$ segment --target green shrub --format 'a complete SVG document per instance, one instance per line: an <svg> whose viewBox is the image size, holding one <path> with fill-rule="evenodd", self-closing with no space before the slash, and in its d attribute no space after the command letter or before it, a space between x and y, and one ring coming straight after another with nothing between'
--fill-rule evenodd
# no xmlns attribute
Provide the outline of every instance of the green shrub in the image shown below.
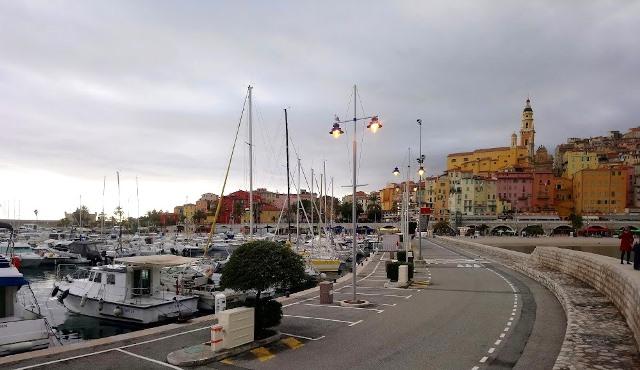
<svg viewBox="0 0 640 370"><path fill-rule="evenodd" d="M266 329L280 324L282 317L282 304L272 299L268 298L269 299L260 299L260 301L253 299L247 299L245 302L245 306L255 308L255 319L254 334L256 338L268 337L268 332Z"/></svg>
<svg viewBox="0 0 640 370"><path fill-rule="evenodd" d="M400 250L396 252L396 258L399 262L403 262L406 261L406 256L407 252L403 250Z"/></svg>
<svg viewBox="0 0 640 370"><path fill-rule="evenodd" d="M414 273L414 266L412 262L408 264L403 262L387 262L385 266L387 278L394 282L398 281L399 273L399 265L408 265L408 277L410 281L413 277Z"/></svg>

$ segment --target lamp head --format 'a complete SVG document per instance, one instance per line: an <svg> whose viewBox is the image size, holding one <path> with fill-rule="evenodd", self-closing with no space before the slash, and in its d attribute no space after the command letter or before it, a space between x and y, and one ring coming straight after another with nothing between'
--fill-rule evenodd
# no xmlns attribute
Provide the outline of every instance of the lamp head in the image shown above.
<svg viewBox="0 0 640 370"><path fill-rule="evenodd" d="M420 166L419 171L418 169L418 174L421 176L423 176L425 172L423 166Z"/></svg>
<svg viewBox="0 0 640 370"><path fill-rule="evenodd" d="M340 127L339 123L334 123L333 126L332 131L331 129L330 133L334 138L339 138L344 132Z"/></svg>
<svg viewBox="0 0 640 370"><path fill-rule="evenodd" d="M397 168L399 167L395 167L394 171L393 172L394 176L398 176L400 173L399 169Z"/></svg>
<svg viewBox="0 0 640 370"><path fill-rule="evenodd" d="M383 126L382 125L380 121L377 116L373 116L367 126L373 133L376 133L378 129L379 129Z"/></svg>

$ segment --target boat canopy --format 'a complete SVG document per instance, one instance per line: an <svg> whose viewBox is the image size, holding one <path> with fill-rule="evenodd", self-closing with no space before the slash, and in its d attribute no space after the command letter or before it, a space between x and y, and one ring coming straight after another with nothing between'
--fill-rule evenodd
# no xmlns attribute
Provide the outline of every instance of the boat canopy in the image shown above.
<svg viewBox="0 0 640 370"><path fill-rule="evenodd" d="M149 255L147 256L139 256L116 258L115 263L120 263L128 265L142 266L157 267L163 267L176 266L193 263L198 259L179 256L171 255Z"/></svg>
<svg viewBox="0 0 640 370"><path fill-rule="evenodd" d="M7 229L11 231L13 231L13 229L12 225L7 223L1 222L0 223L0 229Z"/></svg>

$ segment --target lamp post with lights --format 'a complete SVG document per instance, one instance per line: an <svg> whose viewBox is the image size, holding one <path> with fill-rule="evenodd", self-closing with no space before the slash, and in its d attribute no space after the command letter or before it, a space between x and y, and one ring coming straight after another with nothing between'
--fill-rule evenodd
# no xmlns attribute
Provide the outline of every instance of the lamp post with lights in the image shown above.
<svg viewBox="0 0 640 370"><path fill-rule="evenodd" d="M356 140L357 122L364 120L370 120L367 126L374 134L383 126L377 116L357 117L357 86L353 85L354 103L354 114L351 120L342 121L336 116L333 126L330 133L334 138L338 138L345 132L341 129L340 124L352 122L354 128L352 146L353 165L352 178L352 225L353 229L352 252L352 280L353 294L351 303L358 303L356 292L356 278L357 256L357 224L356 201L357 175L357 144Z"/></svg>
<svg viewBox="0 0 640 370"><path fill-rule="evenodd" d="M425 156L422 153L422 120L417 118L417 123L419 126L420 133L419 136L419 156L418 160L419 168L418 173L419 177L418 186L418 192L415 193L418 195L422 181L425 171L423 165ZM421 260L422 258L422 242L421 244L422 236L421 225L422 215L421 211L422 203L422 199L419 198L417 202L418 206L418 225L417 223L419 247L418 252L418 259ZM426 190L426 183L425 185L425 192ZM424 196L424 192L422 195Z"/></svg>
<svg viewBox="0 0 640 370"><path fill-rule="evenodd" d="M405 263L409 261L410 240L409 235L409 183L411 168L411 152L409 148L409 154L407 166L407 170L404 191L403 197L401 217L403 238L403 243L405 247ZM396 177L400 175L399 167L395 167L393 173Z"/></svg>

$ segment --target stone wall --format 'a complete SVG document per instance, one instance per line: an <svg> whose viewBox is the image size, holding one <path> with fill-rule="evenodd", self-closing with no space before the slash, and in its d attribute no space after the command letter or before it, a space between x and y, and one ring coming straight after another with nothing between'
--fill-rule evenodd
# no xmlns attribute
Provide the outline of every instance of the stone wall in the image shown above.
<svg viewBox="0 0 640 370"><path fill-rule="evenodd" d="M625 318L629 327L633 333L637 343L640 343L640 271L633 270L630 265L621 265L617 259L598 255L554 247L535 248L531 256L532 260L544 266L570 275L588 284L612 301Z"/></svg>

